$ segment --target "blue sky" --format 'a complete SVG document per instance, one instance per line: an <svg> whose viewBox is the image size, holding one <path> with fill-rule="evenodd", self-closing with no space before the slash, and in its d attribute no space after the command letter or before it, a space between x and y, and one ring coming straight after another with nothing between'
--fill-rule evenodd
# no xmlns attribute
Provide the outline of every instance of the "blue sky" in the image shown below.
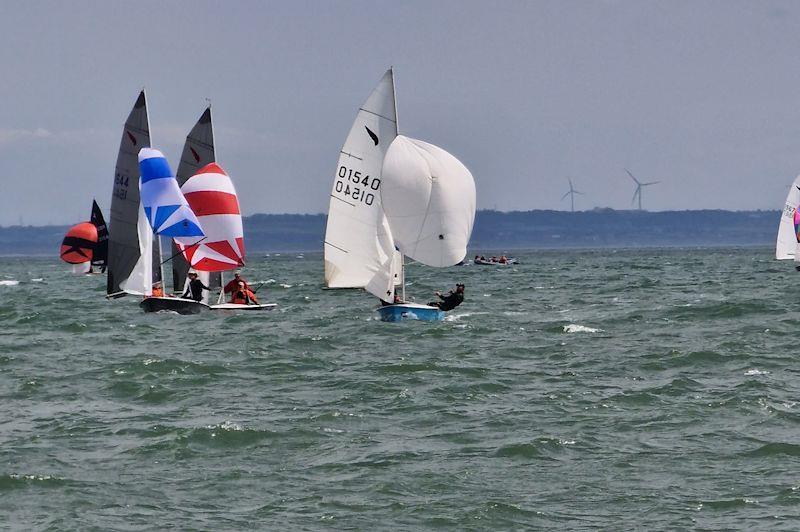
<svg viewBox="0 0 800 532"><path fill-rule="evenodd" d="M789 2L685 1L562 1L442 2L24 2L4 3L0 19L0 56L4 71L0 111L0 225L78 222L88 217L93 195L107 211L122 124L140 88L147 87L153 140L176 166L182 140L210 97L213 101L218 158L237 184L244 213L325 212L338 153L358 108L388 66L395 65L400 132L444 147L464 162L476 177L479 207L505 210L569 208L568 200L560 201L570 176L585 195L576 198L576 208L630 208L633 186L623 169L628 168L641 179L663 181L644 191L644 207L651 210L708 208L779 209L800 163L800 4Z"/></svg>

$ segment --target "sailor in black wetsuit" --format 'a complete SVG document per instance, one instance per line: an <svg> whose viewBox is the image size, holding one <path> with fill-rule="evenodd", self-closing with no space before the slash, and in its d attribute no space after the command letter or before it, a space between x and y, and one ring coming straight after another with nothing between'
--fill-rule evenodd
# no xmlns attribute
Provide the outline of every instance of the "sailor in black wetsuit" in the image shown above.
<svg viewBox="0 0 800 532"><path fill-rule="evenodd" d="M210 290L210 288L204 285L202 281L199 280L196 272L190 272L189 275L190 280L189 285L184 293L181 297L185 299L190 299L200 302L203 298L203 290Z"/></svg>
<svg viewBox="0 0 800 532"><path fill-rule="evenodd" d="M458 283L456 287L455 291L450 291L447 296L443 296L440 291L434 293L442 300L428 303L429 306L437 307L443 311L449 311L461 304L464 300L464 284Z"/></svg>

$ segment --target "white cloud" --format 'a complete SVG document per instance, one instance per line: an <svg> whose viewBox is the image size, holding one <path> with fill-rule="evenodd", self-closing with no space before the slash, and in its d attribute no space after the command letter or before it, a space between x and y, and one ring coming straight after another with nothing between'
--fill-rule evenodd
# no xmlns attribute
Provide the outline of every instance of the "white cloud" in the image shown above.
<svg viewBox="0 0 800 532"><path fill-rule="evenodd" d="M35 139L46 139L53 136L52 132L44 128L28 129L4 129L0 128L0 144L8 144L20 141Z"/></svg>

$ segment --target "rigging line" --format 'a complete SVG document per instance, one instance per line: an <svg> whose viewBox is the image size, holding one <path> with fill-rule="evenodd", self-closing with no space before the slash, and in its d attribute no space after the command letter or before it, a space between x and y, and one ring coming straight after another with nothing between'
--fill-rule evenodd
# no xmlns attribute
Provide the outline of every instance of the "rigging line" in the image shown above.
<svg viewBox="0 0 800 532"><path fill-rule="evenodd" d="M179 250L179 251L167 259L161 262L160 265L162 265L178 256L179 255L183 253L184 252ZM196 246L209 237L206 236L201 239L193 244L189 246L187 246L187 250L190 247Z"/></svg>

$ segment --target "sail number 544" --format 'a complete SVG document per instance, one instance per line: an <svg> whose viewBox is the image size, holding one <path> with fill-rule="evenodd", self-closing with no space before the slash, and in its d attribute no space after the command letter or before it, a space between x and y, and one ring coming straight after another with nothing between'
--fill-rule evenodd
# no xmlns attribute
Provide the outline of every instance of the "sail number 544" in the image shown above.
<svg viewBox="0 0 800 532"><path fill-rule="evenodd" d="M377 191L380 186L380 179L370 177L366 175L362 175L359 171L354 171L344 166L340 166L338 173L338 178L335 183L334 190L338 193L346 195L355 201L360 201L368 205L372 205L376 196L370 191Z"/></svg>

